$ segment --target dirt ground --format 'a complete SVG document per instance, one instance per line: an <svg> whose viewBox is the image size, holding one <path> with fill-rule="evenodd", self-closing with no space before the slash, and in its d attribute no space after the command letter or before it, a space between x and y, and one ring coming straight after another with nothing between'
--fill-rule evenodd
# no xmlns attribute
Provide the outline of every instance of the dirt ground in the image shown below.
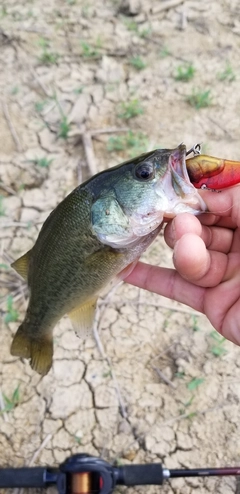
<svg viewBox="0 0 240 494"><path fill-rule="evenodd" d="M28 362L10 356L10 343L27 306L27 287L9 267L10 262L31 248L43 221L65 195L91 174L156 147L174 147L182 141L189 147L200 141L206 153L240 160L240 5L238 0L186 1L167 9L168 0L97 0L0 0L0 142L1 308L2 318L0 340L0 465L57 465L74 452L87 452L119 464L163 461L166 468L235 466L240 463L240 350L218 336L205 317L181 305L124 284L100 303L96 324L100 339L77 340L68 318L63 318L54 330L55 351L53 368L43 380L31 370ZM218 494L240 493L240 486L235 478L173 480L162 487L147 488L148 493L201 494L211 492ZM171 267L171 252L160 236L144 256L149 262ZM127 492L147 492L139 486Z"/></svg>

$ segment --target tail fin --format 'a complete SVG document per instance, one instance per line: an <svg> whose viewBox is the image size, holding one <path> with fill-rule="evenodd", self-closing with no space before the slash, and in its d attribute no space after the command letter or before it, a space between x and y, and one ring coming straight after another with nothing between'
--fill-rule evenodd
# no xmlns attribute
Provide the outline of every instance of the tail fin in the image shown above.
<svg viewBox="0 0 240 494"><path fill-rule="evenodd" d="M24 358L29 358L31 359L30 363L33 370L44 376L48 373L52 365L53 348L53 344L52 335L42 335L38 338L32 338L28 331L26 331L25 323L21 324L16 333L12 342L10 353L14 356L18 356Z"/></svg>

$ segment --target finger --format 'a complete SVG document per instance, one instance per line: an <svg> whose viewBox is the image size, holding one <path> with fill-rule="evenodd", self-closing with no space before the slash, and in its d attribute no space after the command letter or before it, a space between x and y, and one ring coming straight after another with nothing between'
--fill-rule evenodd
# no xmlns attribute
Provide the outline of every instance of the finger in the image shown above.
<svg viewBox="0 0 240 494"><path fill-rule="evenodd" d="M144 289L158 294L168 298L185 304L200 312L203 312L205 289L201 287L193 285L193 284L183 279L174 269L164 268L153 266L140 262L139 261L131 274L125 279L126 282Z"/></svg>
<svg viewBox="0 0 240 494"><path fill-rule="evenodd" d="M225 274L228 260L227 255L221 252L207 250L202 239L196 235L190 234L185 234L176 244L174 248L173 262L176 269L183 278L199 286L206 287L213 287L219 284L222 280Z"/></svg>
<svg viewBox="0 0 240 494"><path fill-rule="evenodd" d="M181 213L174 218L171 222L166 225L164 232L164 237L166 242L169 247L173 248L175 244L183 235L187 233L191 233L201 237L202 229L201 224L196 217L188 213Z"/></svg>
<svg viewBox="0 0 240 494"><path fill-rule="evenodd" d="M222 191L218 194L208 191L201 191L201 195L205 202L207 206L209 211L214 214L222 216L230 216L237 226L240 226L240 202L239 185L229 188Z"/></svg>
<svg viewBox="0 0 240 494"><path fill-rule="evenodd" d="M177 241L185 234L190 233L194 234L198 236L203 240L205 244L209 249L214 250L221 252L228 253L231 248L233 236L233 230L228 228L223 228L215 226L213 227L203 226L196 217L186 213L179 215L172 220L165 228L164 235L166 243L173 249Z"/></svg>
<svg viewBox="0 0 240 494"><path fill-rule="evenodd" d="M216 288L208 289L208 295L205 299L204 304L204 310L213 326L226 338L239 345L240 343L240 323L239 319L240 301L239 297L240 293L239 289L240 283L240 275L239 270L235 270L235 276L231 275L229 279L219 284ZM231 266L233 267L237 260L235 259Z"/></svg>
<svg viewBox="0 0 240 494"><path fill-rule="evenodd" d="M217 216L210 213L206 213L199 215L198 218L202 225L207 225L211 226L212 225L219 226L227 228L235 229L237 226L236 222L232 220L232 218L228 216L226 217Z"/></svg>
<svg viewBox="0 0 240 494"><path fill-rule="evenodd" d="M235 230L233 234L232 246L231 247L231 252L235 253L240 254L240 230L239 228ZM238 265L238 269L240 272L240 265Z"/></svg>

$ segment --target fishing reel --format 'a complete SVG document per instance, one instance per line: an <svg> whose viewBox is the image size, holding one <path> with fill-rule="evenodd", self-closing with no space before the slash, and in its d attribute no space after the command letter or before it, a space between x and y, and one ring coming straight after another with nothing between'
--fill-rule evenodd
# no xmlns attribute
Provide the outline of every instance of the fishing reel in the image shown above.
<svg viewBox="0 0 240 494"><path fill-rule="evenodd" d="M240 467L211 469L207 468L199 469L191 469L169 470L163 467L161 463L157 463L141 465L134 464L122 466L113 466L103 459L86 454L76 454L66 459L58 468L40 467L6 468L0 470L0 488L45 488L51 485L56 485L59 494L111 494L116 485L134 486L139 485L162 485L166 479L181 477L231 476L240 476Z"/></svg>

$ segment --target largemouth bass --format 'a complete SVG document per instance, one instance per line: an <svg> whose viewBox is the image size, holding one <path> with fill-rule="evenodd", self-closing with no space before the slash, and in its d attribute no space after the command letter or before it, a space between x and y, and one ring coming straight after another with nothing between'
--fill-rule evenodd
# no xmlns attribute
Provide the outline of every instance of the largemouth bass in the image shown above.
<svg viewBox="0 0 240 494"><path fill-rule="evenodd" d="M46 220L32 249L13 263L12 267L27 280L30 293L29 303L24 320L18 329L11 346L11 354L30 359L31 367L42 375L47 374L52 365L53 347L53 329L57 322L63 315L68 314L73 324L75 331L81 333L92 328L97 299L102 289L113 279L121 279L132 269L141 255L157 236L165 218L172 217L181 212L189 212L196 215L206 210L206 205L189 179L186 167L186 147L182 144L175 149L158 149L99 173L72 191L53 211Z"/></svg>

